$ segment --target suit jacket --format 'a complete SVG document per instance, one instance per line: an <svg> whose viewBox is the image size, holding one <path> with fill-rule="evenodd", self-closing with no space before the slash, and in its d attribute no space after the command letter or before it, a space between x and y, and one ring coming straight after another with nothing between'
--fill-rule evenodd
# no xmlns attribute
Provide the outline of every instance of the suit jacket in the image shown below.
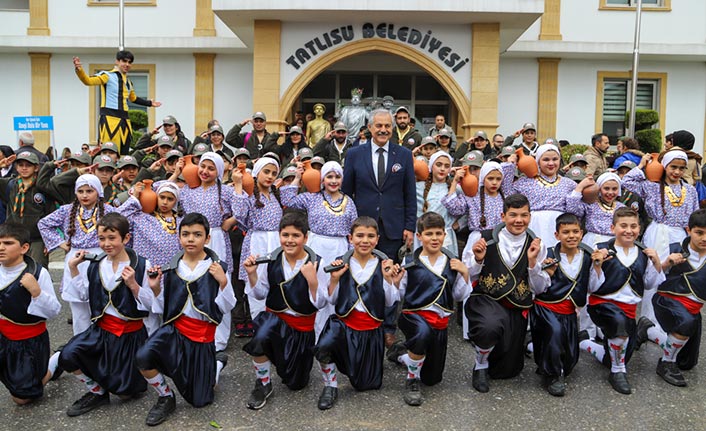
<svg viewBox="0 0 706 431"><path fill-rule="evenodd" d="M380 188L377 183L372 164L371 142L348 149L346 157L342 187L343 192L354 199L359 216L369 216L376 220L382 220L386 237L392 240L402 239L404 230L415 231L417 206L416 197L416 186L413 165L413 157L411 151L401 146L390 143L386 169L385 180Z"/></svg>

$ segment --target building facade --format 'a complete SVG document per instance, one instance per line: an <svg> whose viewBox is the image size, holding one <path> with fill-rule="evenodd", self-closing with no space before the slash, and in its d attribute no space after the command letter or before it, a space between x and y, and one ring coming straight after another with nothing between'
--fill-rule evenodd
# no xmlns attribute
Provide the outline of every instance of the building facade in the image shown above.
<svg viewBox="0 0 706 431"><path fill-rule="evenodd" d="M507 0L491 2L484 0L410 0L401 11L398 2L379 0L375 2L326 1L200 0L125 0L125 46L136 55L131 76L139 95L163 102L162 108L148 108L151 128L169 114L174 115L189 138L205 130L207 121L216 117L226 129L250 116L255 110L267 113L269 130L285 127L298 109L309 112L314 103L323 102L330 114L349 101L352 88L362 88L364 101L393 95L396 104L410 106L413 115L425 125L441 112L459 136L469 137L477 130L506 135L515 132L525 122L536 122L540 141L549 137L587 144L592 134L602 130L615 137L625 133L624 113L628 106L635 12L634 0ZM83 142L95 142L97 131L97 95L95 89L83 86L73 73L72 56L79 56L88 73L111 68L118 43L118 0L51 1L47 0L0 0L0 66L3 72L0 89L9 102L0 106L0 142L16 146L12 116L53 115L55 147L78 149ZM706 14L706 3L698 0L643 0L641 55L637 95L638 107L658 110L663 135L677 129L688 129L698 138L694 151L703 152L706 116L706 28L701 24ZM38 147L49 145L49 133L37 133Z"/></svg>

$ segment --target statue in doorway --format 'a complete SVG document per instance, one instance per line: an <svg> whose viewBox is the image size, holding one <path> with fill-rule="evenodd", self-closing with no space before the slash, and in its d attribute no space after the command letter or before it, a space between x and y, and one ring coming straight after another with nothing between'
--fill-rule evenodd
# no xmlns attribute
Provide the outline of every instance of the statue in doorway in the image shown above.
<svg viewBox="0 0 706 431"><path fill-rule="evenodd" d="M348 131L348 136L349 140L354 140L358 135L359 130L366 125L368 118L368 113L365 107L361 105L361 100L363 89L357 88L351 89L351 105L343 107L340 112L339 119L345 124Z"/></svg>
<svg viewBox="0 0 706 431"><path fill-rule="evenodd" d="M389 110L394 119L395 109L396 109L394 99L391 95L387 95L383 97L383 99L382 104L383 108Z"/></svg>
<svg viewBox="0 0 706 431"><path fill-rule="evenodd" d="M331 125L323 116L326 110L325 105L318 103L313 106L315 118L307 123L306 137L309 144L313 146L331 130Z"/></svg>

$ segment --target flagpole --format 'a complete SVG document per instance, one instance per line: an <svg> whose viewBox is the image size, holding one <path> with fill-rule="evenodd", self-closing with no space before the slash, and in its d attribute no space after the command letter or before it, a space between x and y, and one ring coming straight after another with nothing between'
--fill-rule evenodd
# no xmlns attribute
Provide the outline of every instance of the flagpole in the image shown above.
<svg viewBox="0 0 706 431"><path fill-rule="evenodd" d="M634 35L633 61L632 66L631 95L629 109L630 114L629 123L629 129L627 135L634 138L635 129L637 86L638 80L639 56L640 35L642 4L642 0L636 0L636 19Z"/></svg>

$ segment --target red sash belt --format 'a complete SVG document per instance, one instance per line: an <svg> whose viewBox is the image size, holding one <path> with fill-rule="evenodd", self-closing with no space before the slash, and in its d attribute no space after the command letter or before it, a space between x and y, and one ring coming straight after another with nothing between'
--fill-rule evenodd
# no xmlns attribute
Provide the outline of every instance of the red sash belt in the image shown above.
<svg viewBox="0 0 706 431"><path fill-rule="evenodd" d="M104 314L96 323L100 328L113 334L119 337L126 333L131 333L140 330L144 326L143 319L135 320L124 320L112 315Z"/></svg>
<svg viewBox="0 0 706 431"><path fill-rule="evenodd" d="M350 328L357 331L366 331L373 330L379 328L383 323L374 319L367 313L356 310L352 310L346 317L341 318L344 324Z"/></svg>
<svg viewBox="0 0 706 431"><path fill-rule="evenodd" d="M408 314L416 314L420 316L434 329L438 330L442 330L447 329L448 325L449 317L450 316L442 317L437 313L433 311L429 310L421 310L417 311L403 311L403 313Z"/></svg>
<svg viewBox="0 0 706 431"><path fill-rule="evenodd" d="M538 300L535 300L535 305L541 306L550 310L555 313L565 315L575 314L576 308L571 300L566 299L562 301L557 303L549 303Z"/></svg>
<svg viewBox="0 0 706 431"><path fill-rule="evenodd" d="M19 341L33 338L40 335L46 331L46 323L43 321L35 324L23 325L16 324L5 319L0 319L0 334L6 338L13 341Z"/></svg>
<svg viewBox="0 0 706 431"><path fill-rule="evenodd" d="M174 322L175 328L183 335L193 342L202 343L210 343L214 342L216 329L217 325L209 321L200 320L183 315L180 315Z"/></svg>
<svg viewBox="0 0 706 431"><path fill-rule="evenodd" d="M703 306L703 303L698 302L683 296L673 295L668 293L662 292L656 292L663 296L677 301L682 304L689 313L693 315L698 314Z"/></svg>
<svg viewBox="0 0 706 431"><path fill-rule="evenodd" d="M314 325L316 317L316 314L308 316L298 316L289 314L282 312L276 312L270 309L266 310L271 312L286 323L291 328L301 332L310 332L314 330Z"/></svg>
<svg viewBox="0 0 706 431"><path fill-rule="evenodd" d="M636 315L637 304L629 304L609 299L605 299L594 295L589 295L589 305L596 305L604 303L610 303L615 305L623 311L627 317L631 319L635 319Z"/></svg>
<svg viewBox="0 0 706 431"><path fill-rule="evenodd" d="M515 310L523 310L521 311L523 318L528 319L529 309L523 309L514 305L510 301L505 298L502 298L502 299L498 301L502 306L508 309Z"/></svg>

